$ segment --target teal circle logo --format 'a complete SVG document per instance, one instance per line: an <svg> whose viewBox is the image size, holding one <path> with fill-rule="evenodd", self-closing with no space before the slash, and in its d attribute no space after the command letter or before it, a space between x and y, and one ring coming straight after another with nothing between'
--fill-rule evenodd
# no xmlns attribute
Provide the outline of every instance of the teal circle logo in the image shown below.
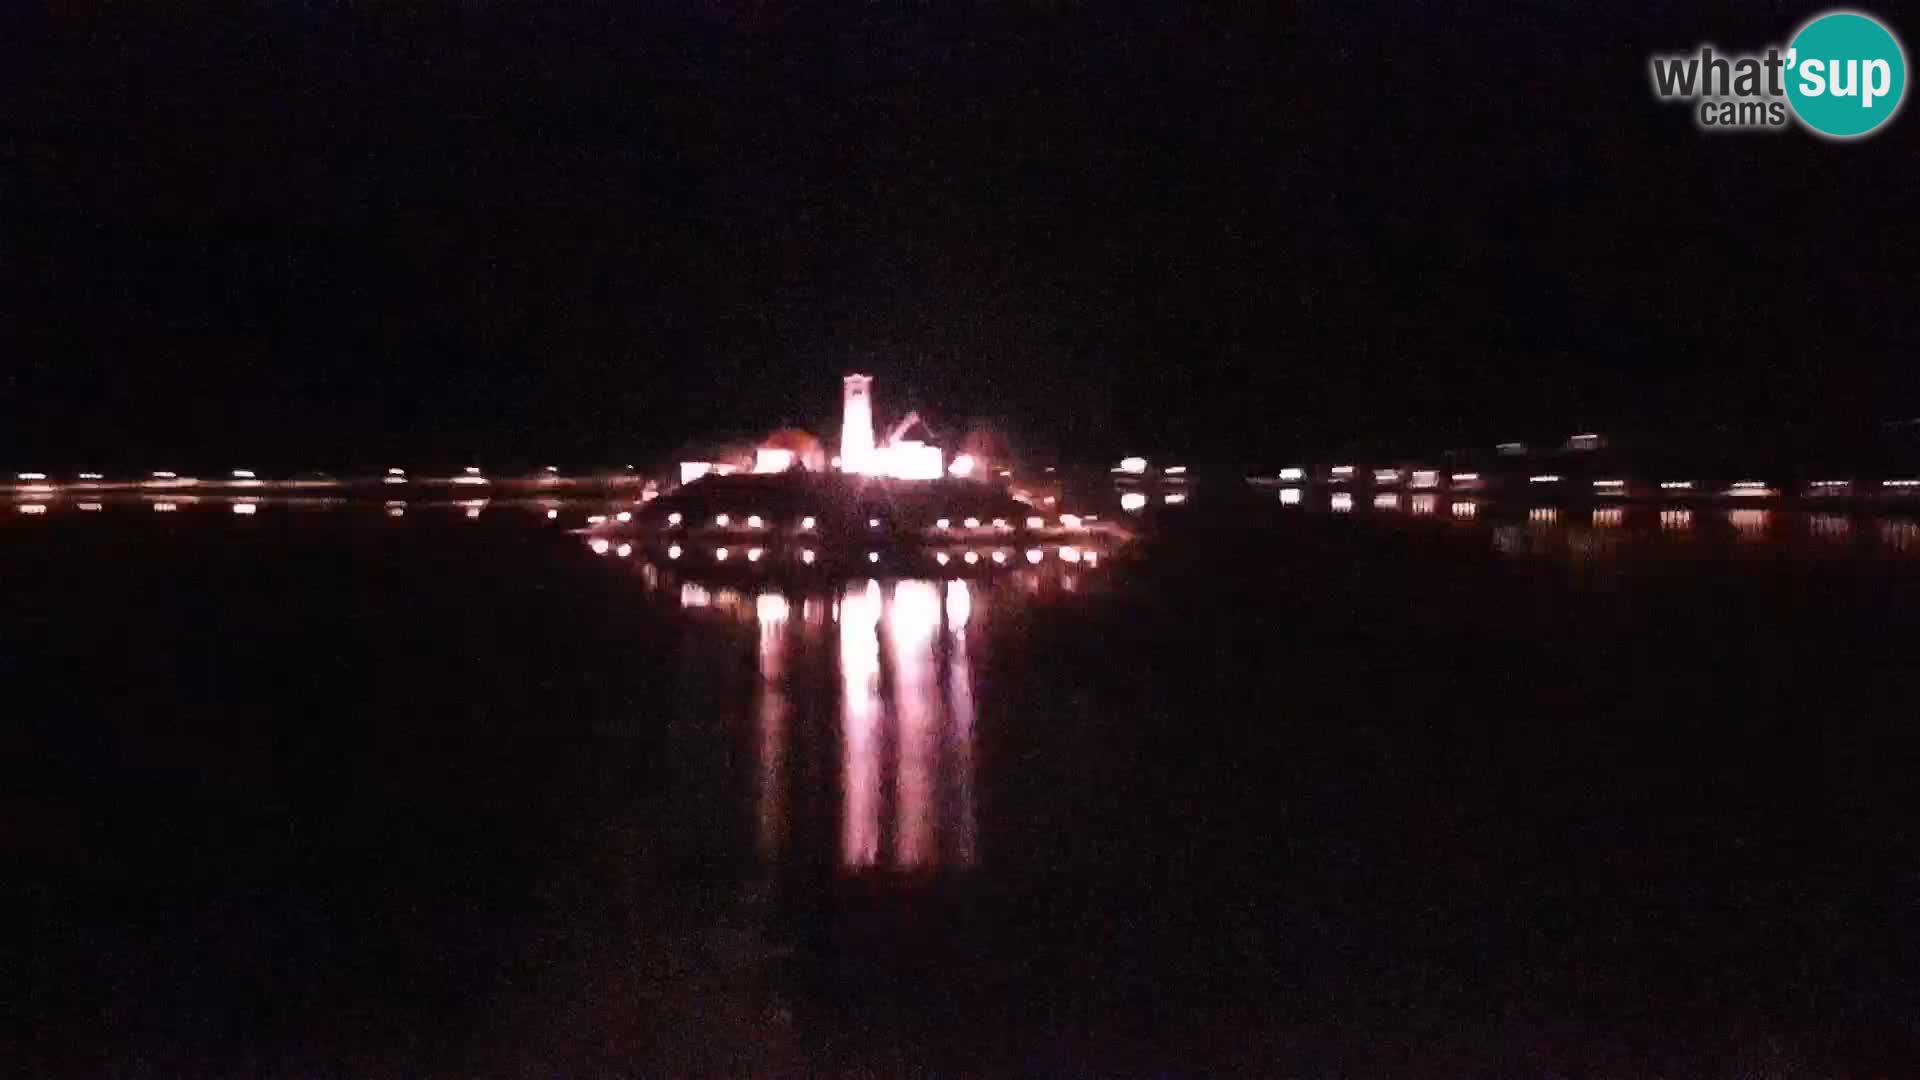
<svg viewBox="0 0 1920 1080"><path fill-rule="evenodd" d="M1876 19L1854 12L1833 12L1818 16L1801 29L1789 46L1786 94L1795 113L1812 131L1834 138L1851 138L1866 135L1884 124L1899 109L1905 86L1904 52L1895 36Z"/></svg>

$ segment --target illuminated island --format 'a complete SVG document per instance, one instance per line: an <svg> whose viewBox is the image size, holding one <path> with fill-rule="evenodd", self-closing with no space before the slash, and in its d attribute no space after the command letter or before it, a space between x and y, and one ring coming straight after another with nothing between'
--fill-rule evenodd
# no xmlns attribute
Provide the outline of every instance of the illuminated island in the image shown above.
<svg viewBox="0 0 1920 1080"><path fill-rule="evenodd" d="M1055 560L1092 566L1132 534L1113 522L1067 513L1020 498L1000 484L991 463L966 453L949 454L933 442L907 436L921 421L911 412L881 438L875 438L871 376L856 374L844 378L840 454L830 459L805 432L777 431L754 450L751 462L681 462L682 487L647 503L626 521L603 522L590 531L596 542L638 543L651 557L711 572L874 570L949 573L982 572Z"/></svg>

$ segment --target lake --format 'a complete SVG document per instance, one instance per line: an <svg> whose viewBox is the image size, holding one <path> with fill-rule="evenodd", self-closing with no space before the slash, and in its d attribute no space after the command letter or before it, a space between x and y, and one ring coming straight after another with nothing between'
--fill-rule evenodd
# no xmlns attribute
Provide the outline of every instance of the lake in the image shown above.
<svg viewBox="0 0 1920 1080"><path fill-rule="evenodd" d="M5 1054L30 1074L323 1075L1223 1072L1328 1075L1902 1073L1915 1056L1920 837L1914 826L1920 534L1909 518L1754 507L1511 507L1403 497L1348 509L1197 505L1148 523L1136 544L1093 567L1058 562L945 578L711 579L590 547L576 526L590 506L421 506L184 503L59 504L0 520L0 828L16 920L0 957L13 985Z"/></svg>

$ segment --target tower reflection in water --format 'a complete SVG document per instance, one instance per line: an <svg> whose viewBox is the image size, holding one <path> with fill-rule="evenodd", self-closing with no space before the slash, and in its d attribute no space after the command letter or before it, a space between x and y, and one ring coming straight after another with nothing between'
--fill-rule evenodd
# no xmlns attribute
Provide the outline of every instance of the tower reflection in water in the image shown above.
<svg viewBox="0 0 1920 1080"><path fill-rule="evenodd" d="M791 599L771 589L752 597L735 589L682 583L677 594L682 609L725 615L734 627L753 619L756 675L750 706L733 714L752 726L743 736L754 764L741 793L752 800L753 849L764 866L834 864L843 872L921 873L972 866L976 850L973 761L975 718L972 629L979 627L990 605L988 592L967 581L866 580L826 593ZM696 667L719 676L728 664L714 650L740 657L746 640L711 626L688 641L692 649L721 663ZM696 690L695 699L716 700Z"/></svg>

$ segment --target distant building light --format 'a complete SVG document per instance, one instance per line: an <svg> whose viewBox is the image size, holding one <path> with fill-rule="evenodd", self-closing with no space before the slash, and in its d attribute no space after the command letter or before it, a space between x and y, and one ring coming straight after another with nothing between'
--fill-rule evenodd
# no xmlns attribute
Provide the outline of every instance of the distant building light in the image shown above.
<svg viewBox="0 0 1920 1080"><path fill-rule="evenodd" d="M1178 505L1183 504L1186 500L1186 495L1183 493L1171 493L1164 496L1164 502L1168 505Z"/></svg>
<svg viewBox="0 0 1920 1080"><path fill-rule="evenodd" d="M1118 471L1128 474L1135 475L1143 474L1147 468L1147 461L1144 457L1124 457L1119 464Z"/></svg>
<svg viewBox="0 0 1920 1080"><path fill-rule="evenodd" d="M1529 477L1529 482L1538 484L1557 483L1561 481L1562 477L1556 474L1543 474Z"/></svg>
<svg viewBox="0 0 1920 1080"><path fill-rule="evenodd" d="M800 557L803 564L811 565L815 561L816 555L812 549L801 549Z"/></svg>
<svg viewBox="0 0 1920 1080"><path fill-rule="evenodd" d="M1376 509L1397 509L1399 504L1399 498L1397 494L1388 493L1375 495L1372 506Z"/></svg>
<svg viewBox="0 0 1920 1080"><path fill-rule="evenodd" d="M1280 504L1286 506L1296 506L1302 503L1302 494L1301 489L1294 487L1280 489L1279 496Z"/></svg>
<svg viewBox="0 0 1920 1080"><path fill-rule="evenodd" d="M1299 467L1287 467L1280 470L1279 479L1283 481L1298 481L1304 478L1304 470Z"/></svg>
<svg viewBox="0 0 1920 1080"><path fill-rule="evenodd" d="M992 560L997 564L1004 564L1007 559L1007 553L1002 550L995 550L991 556Z"/></svg>
<svg viewBox="0 0 1920 1080"><path fill-rule="evenodd" d="M728 549L724 548L715 549L715 560L723 562L728 559L729 555Z"/></svg>
<svg viewBox="0 0 1920 1080"><path fill-rule="evenodd" d="M813 530L816 526L816 518L813 516L804 516L801 521L801 528L804 530Z"/></svg>
<svg viewBox="0 0 1920 1080"><path fill-rule="evenodd" d="M1596 433L1580 433L1570 437L1567 443L1568 448L1577 451L1588 451L1600 449L1604 444L1604 438Z"/></svg>
<svg viewBox="0 0 1920 1080"><path fill-rule="evenodd" d="M177 474L170 471L156 471L151 474L153 478L158 479L167 479L165 480L177 479Z"/></svg>
<svg viewBox="0 0 1920 1080"><path fill-rule="evenodd" d="M869 552L867 558L870 564L876 564L879 560L879 554L876 552Z"/></svg>
<svg viewBox="0 0 1920 1080"><path fill-rule="evenodd" d="M557 519L558 513L557 509L550 508L546 512L546 518L549 520Z"/></svg>
<svg viewBox="0 0 1920 1080"><path fill-rule="evenodd" d="M405 476L405 470L401 468L391 467L386 470L388 475L395 476Z"/></svg>
<svg viewBox="0 0 1920 1080"><path fill-rule="evenodd" d="M558 467L553 465L545 466L545 471L549 473L558 473Z"/></svg>
<svg viewBox="0 0 1920 1080"><path fill-rule="evenodd" d="M671 544L667 550L667 554L670 560L675 560L679 559L682 553L682 548L676 544Z"/></svg>
<svg viewBox="0 0 1920 1080"><path fill-rule="evenodd" d="M1740 481L1734 483L1728 493L1735 497L1759 497L1769 495L1773 493L1763 481Z"/></svg>
<svg viewBox="0 0 1920 1080"><path fill-rule="evenodd" d="M1059 558L1063 561L1069 563L1077 563L1080 561L1081 553L1076 547L1070 546L1063 546L1058 549Z"/></svg>
<svg viewBox="0 0 1920 1080"><path fill-rule="evenodd" d="M1883 486L1893 488L1907 488L1920 487L1920 479L1895 479L1883 481Z"/></svg>
<svg viewBox="0 0 1920 1080"><path fill-rule="evenodd" d="M750 515L747 520L747 524L749 528L758 529L763 527L763 520L760 515Z"/></svg>
<svg viewBox="0 0 1920 1080"><path fill-rule="evenodd" d="M175 512L178 508L177 504L170 502L159 502L154 504L154 508L156 512Z"/></svg>
<svg viewBox="0 0 1920 1080"><path fill-rule="evenodd" d="M628 511L620 511L614 518L621 523L626 523L631 521L633 515Z"/></svg>
<svg viewBox="0 0 1920 1080"><path fill-rule="evenodd" d="M625 558L630 556L633 550L631 543L621 543L616 549L615 553L618 557Z"/></svg>
<svg viewBox="0 0 1920 1080"><path fill-rule="evenodd" d="M43 515L47 512L47 506L44 504L22 504L17 508L21 514L32 516Z"/></svg>
<svg viewBox="0 0 1920 1080"><path fill-rule="evenodd" d="M1120 506L1124 511L1137 512L1143 509L1147 504L1147 495L1137 492L1132 492L1121 495Z"/></svg>
<svg viewBox="0 0 1920 1080"><path fill-rule="evenodd" d="M1007 531L1011 529L1011 525L1006 518L994 518L991 523L996 530Z"/></svg>
<svg viewBox="0 0 1920 1080"><path fill-rule="evenodd" d="M1661 482L1660 487L1664 490L1691 490L1693 486L1692 481L1667 481Z"/></svg>
<svg viewBox="0 0 1920 1080"><path fill-rule="evenodd" d="M963 453L956 456L948 467L949 474L956 477L966 477L973 472L976 462L972 455Z"/></svg>
<svg viewBox="0 0 1920 1080"><path fill-rule="evenodd" d="M404 503L394 505L387 505L386 512L389 517L398 518L405 516L406 507Z"/></svg>
<svg viewBox="0 0 1920 1080"><path fill-rule="evenodd" d="M977 551L968 550L963 557L965 562L969 565L976 565L979 560L979 555Z"/></svg>
<svg viewBox="0 0 1920 1080"><path fill-rule="evenodd" d="M232 476L237 479L256 479L255 474L252 470L242 469L236 469L232 471Z"/></svg>
<svg viewBox="0 0 1920 1080"><path fill-rule="evenodd" d="M1476 472L1460 473L1452 474L1451 479L1453 483L1470 483L1479 481L1480 475Z"/></svg>
<svg viewBox="0 0 1920 1080"><path fill-rule="evenodd" d="M1030 549L1026 552L1027 561L1031 564L1039 564L1044 558L1044 552L1036 548Z"/></svg>
<svg viewBox="0 0 1920 1080"><path fill-rule="evenodd" d="M606 538L596 538L590 542L591 549L595 554L604 555L610 550L611 544Z"/></svg>
<svg viewBox="0 0 1920 1080"><path fill-rule="evenodd" d="M782 473L791 468L797 459L796 452L790 449L767 447L761 447L756 450L753 472L757 474Z"/></svg>
<svg viewBox="0 0 1920 1080"><path fill-rule="evenodd" d="M870 529L876 529L880 527L880 520L876 518L869 518L867 522Z"/></svg>
<svg viewBox="0 0 1920 1080"><path fill-rule="evenodd" d="M1353 505L1353 497L1350 493L1340 492L1332 495L1330 499L1330 509L1335 512L1350 512Z"/></svg>
<svg viewBox="0 0 1920 1080"><path fill-rule="evenodd" d="M945 552L936 552L935 559L938 564L944 566L950 562L950 556Z"/></svg>
<svg viewBox="0 0 1920 1080"><path fill-rule="evenodd" d="M607 520L606 515L589 515L587 519L588 523L593 525L604 524Z"/></svg>
<svg viewBox="0 0 1920 1080"><path fill-rule="evenodd" d="M724 528L729 526L731 521L730 515L723 513L716 515L714 520L715 526Z"/></svg>
<svg viewBox="0 0 1920 1080"><path fill-rule="evenodd" d="M1059 523L1061 527L1069 529L1078 529L1082 527L1082 520L1079 516L1071 514L1062 514L1059 518Z"/></svg>
<svg viewBox="0 0 1920 1080"><path fill-rule="evenodd" d="M83 481L98 481L102 479L102 474L95 472L83 472L78 474L78 478Z"/></svg>
<svg viewBox="0 0 1920 1080"><path fill-rule="evenodd" d="M1039 529L1045 527L1045 519L1039 516L1029 516L1026 520L1026 526L1030 529Z"/></svg>
<svg viewBox="0 0 1920 1080"><path fill-rule="evenodd" d="M1173 466L1168 466L1164 469L1164 473L1168 475L1184 475L1187 471L1187 467L1183 465L1175 465Z"/></svg>
<svg viewBox="0 0 1920 1080"><path fill-rule="evenodd" d="M258 504L251 502L241 502L233 505L232 512L237 515L246 516L253 515L257 512Z"/></svg>
<svg viewBox="0 0 1920 1080"><path fill-rule="evenodd" d="M1414 495L1410 503L1411 512L1416 515L1429 515L1434 512L1437 504L1436 496L1430 494Z"/></svg>
<svg viewBox="0 0 1920 1080"><path fill-rule="evenodd" d="M980 525L979 519L974 517L969 517L964 519L963 524L967 529L977 529Z"/></svg>
<svg viewBox="0 0 1920 1080"><path fill-rule="evenodd" d="M1414 470L1411 481L1413 488L1431 488L1436 486L1438 482L1438 472L1433 470Z"/></svg>
<svg viewBox="0 0 1920 1080"><path fill-rule="evenodd" d="M944 530L950 528L950 519L946 518L939 518L935 524L937 529Z"/></svg>
<svg viewBox="0 0 1920 1080"><path fill-rule="evenodd" d="M1496 452L1505 456L1517 456L1526 454L1528 449L1526 443L1516 442L1496 444Z"/></svg>
<svg viewBox="0 0 1920 1080"><path fill-rule="evenodd" d="M681 462L679 465L680 481L682 485L690 484L696 480L709 474L715 469L713 463L707 462Z"/></svg>
<svg viewBox="0 0 1920 1080"><path fill-rule="evenodd" d="M1331 475L1336 478L1347 478L1352 476L1355 471L1355 466L1349 465L1338 465L1331 468Z"/></svg>
<svg viewBox="0 0 1920 1080"><path fill-rule="evenodd" d="M37 472L23 472L16 475L20 481L42 481L48 478L46 474Z"/></svg>
<svg viewBox="0 0 1920 1080"><path fill-rule="evenodd" d="M1401 477L1398 469L1377 469L1373 471L1374 482L1385 484L1397 483Z"/></svg>
<svg viewBox="0 0 1920 1080"><path fill-rule="evenodd" d="M1597 489L1612 489L1617 490L1625 487L1625 481L1620 479L1601 479L1593 481L1593 487Z"/></svg>
<svg viewBox="0 0 1920 1080"><path fill-rule="evenodd" d="M676 526L682 523L683 515L679 512L672 512L667 516L667 521L670 526Z"/></svg>
<svg viewBox="0 0 1920 1080"><path fill-rule="evenodd" d="M758 562L764 555L764 549L757 547L748 549L747 556L749 562Z"/></svg>
<svg viewBox="0 0 1920 1080"><path fill-rule="evenodd" d="M1477 504L1469 501L1458 501L1451 504L1452 515L1457 518L1471 518L1477 516Z"/></svg>
<svg viewBox="0 0 1920 1080"><path fill-rule="evenodd" d="M103 510L103 504L99 502L82 502L75 505L79 510L87 512L97 512Z"/></svg>
<svg viewBox="0 0 1920 1080"><path fill-rule="evenodd" d="M479 475L481 471L478 467L469 466L464 469L465 473L469 475Z"/></svg>

